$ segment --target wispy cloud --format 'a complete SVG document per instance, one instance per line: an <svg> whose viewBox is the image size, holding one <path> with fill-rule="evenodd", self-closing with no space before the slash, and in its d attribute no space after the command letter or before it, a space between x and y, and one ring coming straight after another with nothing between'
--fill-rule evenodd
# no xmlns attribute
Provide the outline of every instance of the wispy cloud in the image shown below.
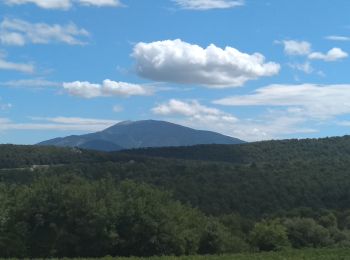
<svg viewBox="0 0 350 260"><path fill-rule="evenodd" d="M21 63L10 61L7 60L5 54L0 52L0 70L11 70L20 72L25 73L33 73L35 70L35 68L33 64L27 63Z"/></svg>
<svg viewBox="0 0 350 260"><path fill-rule="evenodd" d="M184 101L173 99L165 103L160 104L153 108L152 112L156 115L164 117L168 120L184 125L198 129L214 131L238 138L248 141L254 141L281 138L291 134L304 133L313 133L318 130L308 127L303 126L307 119L299 115L291 114L284 112L270 110L266 113L262 115L257 115L255 119L243 118L239 118L229 113L223 111L217 108L205 106L201 104L196 100Z"/></svg>
<svg viewBox="0 0 350 260"><path fill-rule="evenodd" d="M303 72L307 74L310 74L314 72L314 68L312 67L311 63L307 61L308 62L302 63L289 63L288 65L292 68L296 70L302 71Z"/></svg>
<svg viewBox="0 0 350 260"><path fill-rule="evenodd" d="M10 103L3 102L1 96L0 98L0 111L3 111L11 109L13 105Z"/></svg>
<svg viewBox="0 0 350 260"><path fill-rule="evenodd" d="M179 7L183 9L194 10L201 10L199 11L214 9L223 9L232 8L240 6L244 6L245 2L244 0L173 0Z"/></svg>
<svg viewBox="0 0 350 260"><path fill-rule="evenodd" d="M118 113L124 110L123 106L119 105L114 105L112 109L114 111L112 112Z"/></svg>
<svg viewBox="0 0 350 260"><path fill-rule="evenodd" d="M48 9L56 9L67 10L71 8L74 4L77 4L87 6L94 6L101 7L105 6L114 7L122 6L122 3L118 0L4 0L5 4L12 5L34 4L41 8Z"/></svg>
<svg viewBox="0 0 350 260"><path fill-rule="evenodd" d="M350 37L346 36L335 35L332 35L325 37L325 39L333 41L350 41Z"/></svg>
<svg viewBox="0 0 350 260"><path fill-rule="evenodd" d="M22 88L39 88L54 87L58 87L62 86L62 83L55 82L51 81L41 78L36 78L32 79L27 79L13 80L4 82L0 82L0 86L12 87L17 88L17 87Z"/></svg>
<svg viewBox="0 0 350 260"><path fill-rule="evenodd" d="M72 23L65 25L54 24L50 25L45 23L32 23L19 19L15 19L5 18L0 24L0 43L7 45L23 46L27 44L40 44L59 43L63 43L71 45L80 45L87 43L79 38L89 36L89 32L84 29L78 27Z"/></svg>
<svg viewBox="0 0 350 260"><path fill-rule="evenodd" d="M160 104L152 109L152 113L159 115L167 116L171 115L174 116L178 115L182 116L186 116L190 118L194 121L198 121L206 123L228 122L232 123L237 121L237 118L216 108L213 108L201 105L197 100L185 101L178 100L172 99L165 103Z"/></svg>
<svg viewBox="0 0 350 260"><path fill-rule="evenodd" d="M89 118L70 117L29 117L31 121L27 122L15 122L7 118L0 118L0 130L44 130L67 131L82 131L86 132L95 131L99 131L111 126L121 121L116 120L96 119Z"/></svg>
<svg viewBox="0 0 350 260"><path fill-rule="evenodd" d="M232 96L214 101L213 103L228 106L277 106L288 107L290 112L296 113L302 116L312 118L319 120L326 119L339 115L350 114L350 85L328 85L306 84L300 85L272 85L255 90L252 94Z"/></svg>

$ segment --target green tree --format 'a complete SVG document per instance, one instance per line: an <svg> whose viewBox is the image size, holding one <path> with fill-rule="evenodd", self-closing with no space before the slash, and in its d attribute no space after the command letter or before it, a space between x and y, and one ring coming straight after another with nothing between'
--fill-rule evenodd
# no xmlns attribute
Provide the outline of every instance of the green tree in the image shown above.
<svg viewBox="0 0 350 260"><path fill-rule="evenodd" d="M172 255L193 254L197 253L199 245L201 227L205 219L204 215L172 199L169 193L162 192L144 184L137 184L131 181L127 181L122 183L120 187L123 204L120 217L117 225L121 241L116 252L127 256L132 255L141 256L164 255Z"/></svg>
<svg viewBox="0 0 350 260"><path fill-rule="evenodd" d="M334 242L331 238L328 230L324 227L318 224L314 219L308 218L292 218L283 220L283 224L286 228L288 233L289 240L295 248L311 247L320 247L332 245Z"/></svg>
<svg viewBox="0 0 350 260"><path fill-rule="evenodd" d="M257 248L260 251L273 251L282 249L290 246L289 239L288 241L287 231L285 227L277 220L263 220L262 222L256 223L250 235L250 239L253 246Z"/></svg>
<svg viewBox="0 0 350 260"><path fill-rule="evenodd" d="M220 222L214 218L208 218L207 222L203 231L200 243L199 254L210 254L235 253L247 251L249 247L247 243L241 238L235 235L226 227Z"/></svg>

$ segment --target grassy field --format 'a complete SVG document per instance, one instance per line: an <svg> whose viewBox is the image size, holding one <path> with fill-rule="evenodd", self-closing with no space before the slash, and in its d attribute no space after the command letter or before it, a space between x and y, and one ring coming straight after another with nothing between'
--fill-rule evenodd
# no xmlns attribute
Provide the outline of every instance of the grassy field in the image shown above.
<svg viewBox="0 0 350 260"><path fill-rule="evenodd" d="M98 258L98 260L264 260L301 260L305 259L316 260L339 260L350 259L350 249L323 249L317 250L309 249L307 250L295 250L279 252L264 253L248 254L224 255L220 256L191 256L175 257L167 256L161 257L139 258L135 257L125 258L116 258L110 257ZM78 260L97 260L92 258L79 258ZM64 260L75 260L67 258Z"/></svg>
<svg viewBox="0 0 350 260"><path fill-rule="evenodd" d="M350 249L341 250L337 249L331 249L327 250L323 249L324 250L297 250L280 252L249 254L226 255L220 256L194 256L172 257L162 257L140 258L110 258L106 257L105 260L168 260L266 260L298 260L302 259L321 260L339 260L350 259Z"/></svg>
<svg viewBox="0 0 350 260"><path fill-rule="evenodd" d="M350 249L341 250L337 249L331 249L327 250L297 250L280 252L249 254L226 255L220 256L194 256L172 257L162 257L140 258L128 258L116 259L106 257L105 260L154 260L266 260L299 260L303 259L320 260L339 260L350 259Z"/></svg>

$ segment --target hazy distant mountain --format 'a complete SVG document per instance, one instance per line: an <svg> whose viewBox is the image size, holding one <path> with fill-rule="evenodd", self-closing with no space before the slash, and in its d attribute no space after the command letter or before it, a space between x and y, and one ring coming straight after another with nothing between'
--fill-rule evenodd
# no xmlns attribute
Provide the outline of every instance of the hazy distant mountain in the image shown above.
<svg viewBox="0 0 350 260"><path fill-rule="evenodd" d="M117 124L100 132L77 136L77 135L61 138L57 138L39 143L38 145L50 145L57 146L78 147L88 149L104 151L114 151L126 149L149 147L189 146L200 144L237 144L244 143L244 141L217 133L208 131L197 130L179 125L163 121L149 120L144 120L142 121L125 121Z"/></svg>

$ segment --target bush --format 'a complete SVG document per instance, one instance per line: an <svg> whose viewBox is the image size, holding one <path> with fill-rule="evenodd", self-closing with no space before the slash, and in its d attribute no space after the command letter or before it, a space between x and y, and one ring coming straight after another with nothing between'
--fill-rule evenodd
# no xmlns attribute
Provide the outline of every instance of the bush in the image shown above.
<svg viewBox="0 0 350 260"><path fill-rule="evenodd" d="M257 248L260 251L273 251L280 250L287 247L291 247L288 239L287 232L286 228L277 220L272 220L268 221L264 219L262 222L256 223L250 235L250 239L253 246Z"/></svg>
<svg viewBox="0 0 350 260"><path fill-rule="evenodd" d="M308 218L293 218L289 219L283 220L283 224L286 228L288 233L288 237L291 243L294 248L313 247L318 247L329 246L335 243L331 238L329 230L322 226L318 224L315 220Z"/></svg>

